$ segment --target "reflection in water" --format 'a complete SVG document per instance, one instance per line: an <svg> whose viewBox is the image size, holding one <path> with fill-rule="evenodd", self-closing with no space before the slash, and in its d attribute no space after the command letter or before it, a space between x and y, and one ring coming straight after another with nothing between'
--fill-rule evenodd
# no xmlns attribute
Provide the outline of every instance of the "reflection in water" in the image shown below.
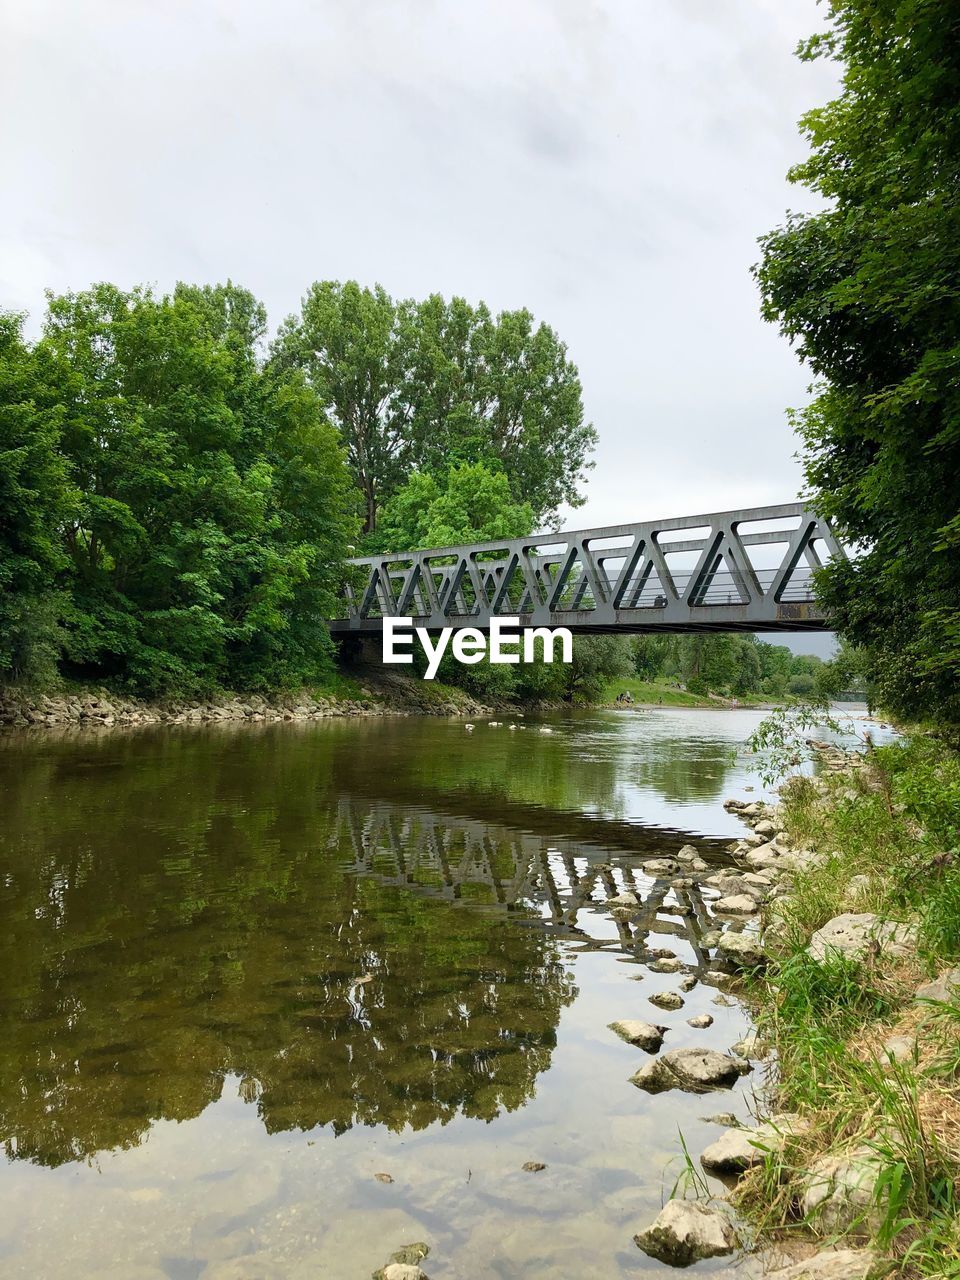
<svg viewBox="0 0 960 1280"><path fill-rule="evenodd" d="M422 1141L430 1158L407 1178L422 1196L396 1224L391 1247L427 1232L446 1237L447 1258L431 1259L431 1275L455 1276L443 1266L487 1231L503 1277L555 1274L595 1241L619 1239L620 1226L605 1192L637 1184L633 1132L649 1150L673 1151L677 1121L670 1100L657 1100L658 1128L630 1129L654 1104L626 1083L636 1052L604 1031L613 1016L647 1016L656 978L606 989L603 974L632 977L665 941L695 976L707 961L701 940L709 915L701 892L646 875L643 861L675 851L705 821L698 794L689 810L656 796L671 749L665 720L597 716L556 721L553 735L479 730L469 738L458 723L407 720L199 731L0 736L0 1135L8 1160L0 1186L24 1226L20 1235L0 1221L0 1265L6 1274L95 1275L96 1238L79 1239L99 1213L119 1213L116 1194L143 1234L125 1236L119 1275L134 1275L143 1258L159 1259L150 1276L218 1276L216 1257L247 1256L236 1215L250 1175L277 1223L313 1195L317 1166L327 1179L311 1240L344 1222L337 1258L366 1259L372 1219L363 1210L376 1147L388 1145L398 1172L407 1145ZM706 748L687 733L673 738L679 776L706 771L705 795L718 793L730 763L731 733L710 732ZM509 1161L549 1154L549 1172L499 1192L504 1146L529 1130L539 1144ZM256 1144L308 1132L313 1166ZM616 922L601 904L624 888L635 888L643 906L630 920ZM713 839L696 838L702 855L716 860L736 826L717 810ZM265 1243L266 1252L234 1275L295 1274ZM498 1240L495 1228L504 1213L530 1216L531 1234ZM712 1007L705 987L678 1019L671 1044L684 1044L686 1015ZM660 1196L659 1174L636 1185L637 1205ZM294 1259L308 1246L291 1216L287 1245ZM720 1048L743 1030L739 1021L711 1032ZM255 1215L241 1229L268 1240L267 1220ZM164 1234L178 1234L180 1255L164 1263ZM321 1275L355 1274L344 1260ZM564 1207L573 1215L561 1230L552 1216ZM210 1165L210 1132L224 1155ZM108 1152L117 1171L107 1193ZM61 1208L42 1208L55 1188ZM611 1129L610 1106L624 1111Z"/></svg>
<svg viewBox="0 0 960 1280"><path fill-rule="evenodd" d="M648 957L647 941L651 932L682 937L691 945L699 967L705 965L710 955L701 947L701 936L712 926L700 886L689 880L674 889L669 875L651 879L644 874L642 858L617 856L615 862L598 861L595 846L561 838L554 845L544 837L502 826L379 803L342 798L338 805L335 844L347 840L353 856L348 868L357 874L375 875L385 884L417 888L447 899L502 907L509 911L537 911L539 922L555 934L582 943L587 950L616 950L640 960ZM609 920L617 932L611 937L599 932L596 916L581 917L626 890L635 893L641 909L627 919ZM599 837L605 824L593 822L590 835ZM647 841L657 834L645 827ZM664 842L674 834L664 832Z"/></svg>

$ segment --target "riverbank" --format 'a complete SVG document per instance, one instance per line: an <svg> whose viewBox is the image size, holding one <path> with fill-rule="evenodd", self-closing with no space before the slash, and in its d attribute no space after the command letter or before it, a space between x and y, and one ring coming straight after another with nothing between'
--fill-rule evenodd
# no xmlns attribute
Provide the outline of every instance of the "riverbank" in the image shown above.
<svg viewBox="0 0 960 1280"><path fill-rule="evenodd" d="M103 687L70 689L53 693L38 693L15 689L0 691L0 728L100 728L171 724L307 721L331 717L417 714L466 716L489 714L492 709L456 687L375 670L363 670L354 678L338 676L327 686L265 694L224 692L206 699L177 699L150 701L121 696Z"/></svg>
<svg viewBox="0 0 960 1280"><path fill-rule="evenodd" d="M616 679L608 685L603 696L603 703L614 705L619 694L628 693L632 700L631 704L640 708L661 707L683 707L706 708L713 707L766 709L776 704L758 695L746 695L740 698L724 697L713 693L697 694L680 687L675 681L646 681L632 677Z"/></svg>
<svg viewBox="0 0 960 1280"><path fill-rule="evenodd" d="M960 876L956 846L960 826L960 758L933 738L917 736L861 755L821 748L822 770L816 778L797 777L781 787L779 806L727 802L754 830L732 850L745 875L758 872L773 879L773 888L738 886L756 897L757 929L743 933L728 955L744 973L743 996L755 1010L756 1028L751 1055L769 1063L756 1129L731 1128L699 1157L704 1170L736 1182L730 1198L755 1245L800 1259L777 1276L856 1280L868 1275L955 1277L960 1274ZM715 1232L730 1221L721 1207L702 1210L716 1216Z"/></svg>

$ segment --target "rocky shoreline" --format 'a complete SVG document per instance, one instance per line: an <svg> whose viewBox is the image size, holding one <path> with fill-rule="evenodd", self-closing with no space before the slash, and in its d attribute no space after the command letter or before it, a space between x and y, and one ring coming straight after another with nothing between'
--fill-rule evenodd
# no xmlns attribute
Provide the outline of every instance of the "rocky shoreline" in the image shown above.
<svg viewBox="0 0 960 1280"><path fill-rule="evenodd" d="M306 690L271 695L226 693L218 697L202 700L175 700L151 702L120 696L102 688L53 695L29 694L19 691L0 691L0 729L96 729L166 725L230 724L313 721L334 717L363 717L395 715L480 716L491 710L460 690L429 685L410 679L394 677L359 681L360 697L349 698Z"/></svg>
<svg viewBox="0 0 960 1280"><path fill-rule="evenodd" d="M633 1239L650 1256L677 1267L739 1251L759 1254L758 1263L769 1280L862 1280L891 1265L870 1245L882 1222L887 1177L880 1153L883 1133L860 1135L825 1151L816 1140L811 1145L820 1152L808 1160L796 1152L784 1164L784 1147L809 1133L813 1124L807 1116L777 1111L777 1077L772 1071L758 1098L762 1119L751 1127L733 1124L699 1155L701 1168L732 1185L730 1197L708 1201L672 1198L653 1222ZM717 953L735 970L757 974L788 951L784 910L793 899L795 877L825 863L826 852L794 847L784 827L781 807L730 800L724 806L751 827L751 834L730 847L736 866L704 881L723 895L712 910L743 915L745 928L729 928L717 938ZM902 965L909 975L917 954L918 930L914 920L892 920L862 909L867 876L852 876L844 888L843 903L852 909L832 918L808 936L805 955L819 964L838 956L865 965ZM797 1217L806 1230L793 1247L810 1255L770 1269L771 1240L738 1215L738 1181L766 1166L781 1180L787 1175ZM914 987L911 1035L892 1034L870 1049L876 1069L884 1073L919 1059L925 1030L924 1011L944 1006L960 993L960 968ZM729 1086L740 1058L762 1060L772 1051L756 1034L749 1046L733 1046L730 1059L702 1054L694 1062L697 1090ZM827 802L868 763L862 754L816 745L823 774L806 782ZM669 1054L654 1059L637 1074L673 1087L692 1088L682 1063L670 1062ZM863 1098L863 1107L869 1113L872 1100ZM680 1051L693 1059L695 1050Z"/></svg>

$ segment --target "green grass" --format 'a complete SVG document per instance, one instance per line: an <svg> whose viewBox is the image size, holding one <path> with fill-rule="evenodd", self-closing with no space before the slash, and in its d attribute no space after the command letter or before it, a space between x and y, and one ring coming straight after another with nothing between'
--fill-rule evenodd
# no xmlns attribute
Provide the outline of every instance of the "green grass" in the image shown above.
<svg viewBox="0 0 960 1280"><path fill-rule="evenodd" d="M675 684L667 681L644 681L634 676L613 680L605 689L602 701L606 703L614 702L619 693L629 691L636 704L658 706L715 707L720 705L715 698L691 693L678 689ZM769 700L756 695L748 695L737 699L741 706L758 705L769 705Z"/></svg>
<svg viewBox="0 0 960 1280"><path fill-rule="evenodd" d="M931 737L918 736L872 753L866 769L826 777L819 785L798 777L781 788L781 819L795 845L826 853L825 861L795 879L791 893L766 909L779 921L783 953L747 989L757 1009L758 1029L777 1051L777 1107L798 1112L808 1123L808 1129L741 1184L738 1198L769 1228L796 1230L803 1172L817 1156L855 1144L869 1147L880 1169L871 1228L874 1247L894 1260L895 1274L907 1277L960 1277L960 1004L925 1010L912 998L918 980L960 962L960 755ZM839 958L818 964L805 951L811 932L848 910L871 911L892 920L916 923L919 935L917 956L904 959L869 954L856 962ZM880 1048L892 1031L917 1039L916 1059L893 1065ZM853 875L868 878L851 900L849 887Z"/></svg>
<svg viewBox="0 0 960 1280"><path fill-rule="evenodd" d="M649 682L629 677L619 679L610 683L604 693L603 702L614 702L619 693L630 692L636 704L651 705L703 707L716 705L710 698L685 692L666 682Z"/></svg>

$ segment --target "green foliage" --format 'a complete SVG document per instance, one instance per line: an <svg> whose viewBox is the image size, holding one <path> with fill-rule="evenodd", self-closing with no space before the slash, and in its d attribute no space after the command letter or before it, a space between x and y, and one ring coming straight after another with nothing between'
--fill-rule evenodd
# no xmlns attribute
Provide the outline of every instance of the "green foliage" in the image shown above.
<svg viewBox="0 0 960 1280"><path fill-rule="evenodd" d="M450 468L440 483L434 474L415 472L385 506L377 533L367 542L375 542L378 550L391 551L450 546L460 543L522 537L532 532L534 517L530 504L514 502L507 476L480 463L464 463Z"/></svg>
<svg viewBox="0 0 960 1280"><path fill-rule="evenodd" d="M5 587L2 667L22 676L25 662L10 651L23 645L9 619L42 619L51 663L61 642L66 673L74 678L113 682L143 695L192 694L226 683L245 688L276 687L320 679L330 670L332 647L323 620L333 608L343 554L357 530L356 497L335 430L324 418L318 399L297 372L264 368L259 349L266 328L263 309L250 293L231 285L203 289L180 285L166 298L142 288L126 293L106 283L83 293L50 297L43 339L31 349L24 347L13 324L2 330L1 438L23 442L2 471L8 534L0 558Z"/></svg>
<svg viewBox="0 0 960 1280"><path fill-rule="evenodd" d="M682 683L691 694L701 698L711 693L742 698L758 695L781 699L787 692L791 679L800 678L808 692L813 690L814 680L802 678L824 666L817 657L805 655L793 656L786 647L760 642L752 635L718 634L693 634L681 636L640 635L632 641L634 671L645 681Z"/></svg>
<svg viewBox="0 0 960 1280"><path fill-rule="evenodd" d="M831 31L802 47L804 58L833 57L843 66L841 95L802 121L812 154L790 176L825 199L819 212L794 216L763 240L763 259L757 270L767 319L776 320L818 378L818 395L797 420L805 449L806 472L819 507L864 553L823 573L818 587L842 634L867 650L869 673L881 703L900 715L960 723L960 311L955 303L960 287L960 12L947 0L911 0L879 6L870 0L833 0Z"/></svg>
<svg viewBox="0 0 960 1280"><path fill-rule="evenodd" d="M64 461L58 450L62 413L51 385L51 367L47 354L28 348L21 336L22 317L0 312L0 680L49 683L55 674L59 642L59 615L61 603L53 578L65 562L58 526L69 517L75 496L68 480Z"/></svg>
<svg viewBox="0 0 960 1280"><path fill-rule="evenodd" d="M581 505L580 488L597 433L584 421L579 377L556 333L523 309L493 317L483 303L473 307L461 298L393 301L383 289L328 281L315 283L304 298L300 316L287 320L273 349L277 365L302 369L343 435L351 468L364 495L365 533L377 531L382 507L404 487L412 471L445 478L452 464L480 463L509 475L513 491L530 504L536 524L551 521L561 504Z"/></svg>

